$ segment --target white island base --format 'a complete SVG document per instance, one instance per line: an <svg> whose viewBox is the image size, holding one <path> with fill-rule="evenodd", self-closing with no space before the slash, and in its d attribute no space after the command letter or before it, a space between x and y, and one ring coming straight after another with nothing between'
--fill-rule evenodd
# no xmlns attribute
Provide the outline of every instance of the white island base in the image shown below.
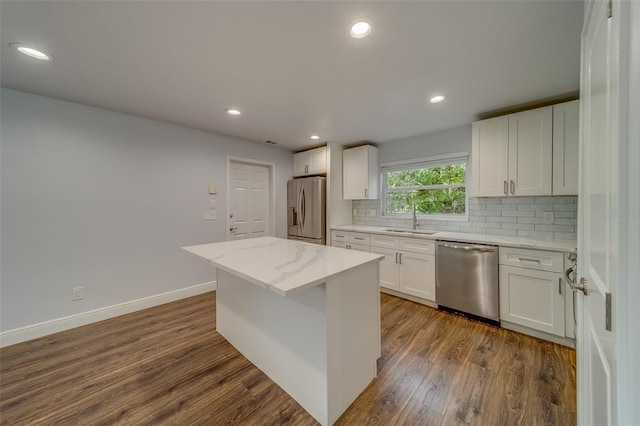
<svg viewBox="0 0 640 426"><path fill-rule="evenodd" d="M218 267L216 300L216 313L217 330L241 353L291 396L322 425L332 425L374 378L377 372L377 360L380 356L380 307L378 262L382 256L378 255L267 237L247 242L232 242L186 247L187 251L207 260Z"/></svg>
<svg viewBox="0 0 640 426"><path fill-rule="evenodd" d="M223 270L218 271L216 330L223 336L241 353L290 395L322 425L332 425L373 379L377 373L376 362L380 355L379 300L378 288L370 284L378 279L377 263L364 265L346 272L323 283L285 297L258 286Z"/></svg>

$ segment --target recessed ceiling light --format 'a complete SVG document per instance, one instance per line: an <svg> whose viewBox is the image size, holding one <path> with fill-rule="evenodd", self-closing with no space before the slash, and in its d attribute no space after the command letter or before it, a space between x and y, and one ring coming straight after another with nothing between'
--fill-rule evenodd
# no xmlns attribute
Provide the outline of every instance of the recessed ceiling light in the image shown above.
<svg viewBox="0 0 640 426"><path fill-rule="evenodd" d="M315 140L317 140L321 138L317 135L312 135L311 134L310 139Z"/></svg>
<svg viewBox="0 0 640 426"><path fill-rule="evenodd" d="M31 58L44 61L48 61L52 60L52 56L49 54L40 50L18 43L11 43L10 46L17 50L21 53Z"/></svg>
<svg viewBox="0 0 640 426"><path fill-rule="evenodd" d="M351 37L356 38L363 38L370 34L372 29L372 25L371 22L365 19L356 19L349 24L349 33Z"/></svg>
<svg viewBox="0 0 640 426"><path fill-rule="evenodd" d="M432 97L430 100L431 103L439 103L443 101L444 101L445 97L441 95L439 95Z"/></svg>
<svg viewBox="0 0 640 426"><path fill-rule="evenodd" d="M237 116L241 115L241 113L238 109L234 108L227 108L225 111L230 115Z"/></svg>

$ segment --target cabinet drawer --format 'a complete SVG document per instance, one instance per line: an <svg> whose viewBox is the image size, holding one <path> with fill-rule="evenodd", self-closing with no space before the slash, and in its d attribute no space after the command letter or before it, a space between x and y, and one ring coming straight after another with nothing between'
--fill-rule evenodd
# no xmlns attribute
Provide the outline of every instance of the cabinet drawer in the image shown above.
<svg viewBox="0 0 640 426"><path fill-rule="evenodd" d="M344 231L332 230L331 234L331 238L332 242L336 241L340 241L349 242L349 233L348 231Z"/></svg>
<svg viewBox="0 0 640 426"><path fill-rule="evenodd" d="M349 240L352 245L354 244L361 245L367 245L367 247L370 243L370 234L355 232L351 232L350 235Z"/></svg>
<svg viewBox="0 0 640 426"><path fill-rule="evenodd" d="M562 273L564 269L563 266L563 254L558 252L552 252L537 250L499 247L499 264L531 269L545 271Z"/></svg>
<svg viewBox="0 0 640 426"><path fill-rule="evenodd" d="M370 237L370 245L373 247L385 248L396 249L399 247L399 241L398 237L389 236L385 235L372 234Z"/></svg>
<svg viewBox="0 0 640 426"><path fill-rule="evenodd" d="M368 245L357 244L353 244L345 242L339 241L332 241L331 246L336 247L353 250L369 252L370 250Z"/></svg>
<svg viewBox="0 0 640 426"><path fill-rule="evenodd" d="M435 241L431 240L415 238L410 238L401 237L399 240L399 249L403 251L435 255Z"/></svg>

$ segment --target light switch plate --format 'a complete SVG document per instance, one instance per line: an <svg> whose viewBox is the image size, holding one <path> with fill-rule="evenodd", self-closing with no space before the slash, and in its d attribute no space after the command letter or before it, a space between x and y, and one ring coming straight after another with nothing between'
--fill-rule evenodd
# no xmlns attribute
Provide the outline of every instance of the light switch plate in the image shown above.
<svg viewBox="0 0 640 426"><path fill-rule="evenodd" d="M547 224L553 224L554 222L554 213L552 212L544 212L544 223Z"/></svg>
<svg viewBox="0 0 640 426"><path fill-rule="evenodd" d="M212 220L216 220L217 218L217 211L215 210L209 210L204 213L204 219L205 221Z"/></svg>

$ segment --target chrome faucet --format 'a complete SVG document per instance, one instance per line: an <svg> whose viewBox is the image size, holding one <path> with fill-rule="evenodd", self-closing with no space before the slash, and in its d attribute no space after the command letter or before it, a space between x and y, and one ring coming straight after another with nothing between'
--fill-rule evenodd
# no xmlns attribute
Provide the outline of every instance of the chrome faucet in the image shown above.
<svg viewBox="0 0 640 426"><path fill-rule="evenodd" d="M415 231L418 226L419 226L416 215L416 205L417 204L413 203L413 228L411 228Z"/></svg>

